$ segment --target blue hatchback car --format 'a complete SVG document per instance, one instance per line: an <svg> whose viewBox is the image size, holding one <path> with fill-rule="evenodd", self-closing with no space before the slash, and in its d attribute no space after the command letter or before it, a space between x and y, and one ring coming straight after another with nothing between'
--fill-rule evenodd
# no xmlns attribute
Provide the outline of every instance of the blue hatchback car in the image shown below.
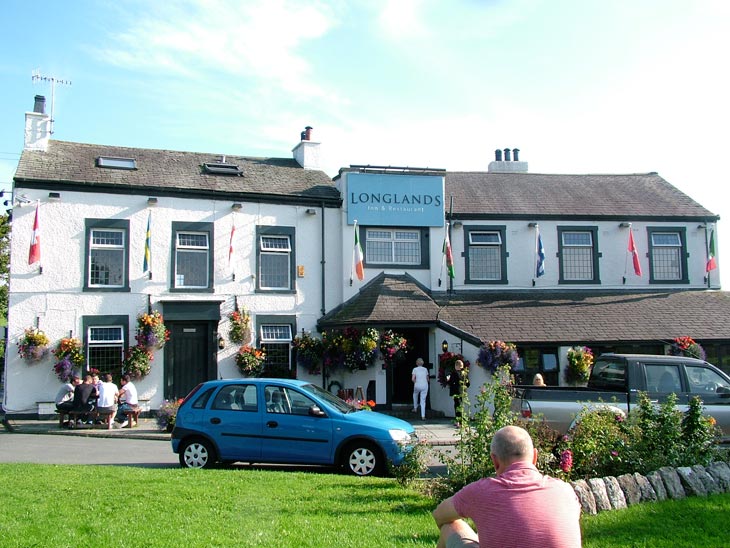
<svg viewBox="0 0 730 548"><path fill-rule="evenodd" d="M178 454L181 466L191 468L207 468L218 462L279 463L329 465L341 465L350 473L362 476L384 473L387 460L398 466L417 439L413 426L407 422L384 414L357 409L318 386L302 381L283 379L252 378L210 381L198 385L185 399L178 411L172 437L172 450Z"/></svg>

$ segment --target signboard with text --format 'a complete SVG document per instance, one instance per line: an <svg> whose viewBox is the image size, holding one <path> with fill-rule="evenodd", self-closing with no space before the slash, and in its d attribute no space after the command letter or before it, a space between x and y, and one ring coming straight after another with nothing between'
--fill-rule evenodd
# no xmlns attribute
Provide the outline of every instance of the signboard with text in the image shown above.
<svg viewBox="0 0 730 548"><path fill-rule="evenodd" d="M444 226L444 177L431 175L407 175L360 173L349 173L347 179L347 224L352 225L356 219L359 225L380 226L440 227Z"/></svg>

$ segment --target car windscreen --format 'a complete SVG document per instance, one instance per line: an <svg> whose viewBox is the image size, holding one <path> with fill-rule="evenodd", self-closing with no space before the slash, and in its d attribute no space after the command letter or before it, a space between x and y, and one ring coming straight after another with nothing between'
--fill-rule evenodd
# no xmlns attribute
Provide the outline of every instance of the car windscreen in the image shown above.
<svg viewBox="0 0 730 548"><path fill-rule="evenodd" d="M327 391L313 384L307 384L300 387L302 391L308 392L322 399L339 411L343 413L351 412L355 408L341 399Z"/></svg>

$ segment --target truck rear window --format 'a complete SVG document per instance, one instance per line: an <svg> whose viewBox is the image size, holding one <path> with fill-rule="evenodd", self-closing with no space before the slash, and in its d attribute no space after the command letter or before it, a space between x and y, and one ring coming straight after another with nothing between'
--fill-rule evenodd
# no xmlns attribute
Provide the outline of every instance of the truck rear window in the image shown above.
<svg viewBox="0 0 730 548"><path fill-rule="evenodd" d="M626 391L626 363L622 361L600 359L594 364L589 383L590 387L598 389L617 390Z"/></svg>

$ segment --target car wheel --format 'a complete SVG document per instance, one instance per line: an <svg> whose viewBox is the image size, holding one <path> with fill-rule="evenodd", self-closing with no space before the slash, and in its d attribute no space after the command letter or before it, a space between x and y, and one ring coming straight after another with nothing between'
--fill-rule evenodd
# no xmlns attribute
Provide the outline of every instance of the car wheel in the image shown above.
<svg viewBox="0 0 730 548"><path fill-rule="evenodd" d="M179 459L181 467L190 468L211 468L215 462L215 454L210 443L204 440L195 439L184 442L179 454Z"/></svg>
<svg viewBox="0 0 730 548"><path fill-rule="evenodd" d="M381 472L383 463L380 451L374 444L364 441L355 443L349 445L344 453L343 459L343 463L348 473L360 476L367 476L379 474Z"/></svg>

